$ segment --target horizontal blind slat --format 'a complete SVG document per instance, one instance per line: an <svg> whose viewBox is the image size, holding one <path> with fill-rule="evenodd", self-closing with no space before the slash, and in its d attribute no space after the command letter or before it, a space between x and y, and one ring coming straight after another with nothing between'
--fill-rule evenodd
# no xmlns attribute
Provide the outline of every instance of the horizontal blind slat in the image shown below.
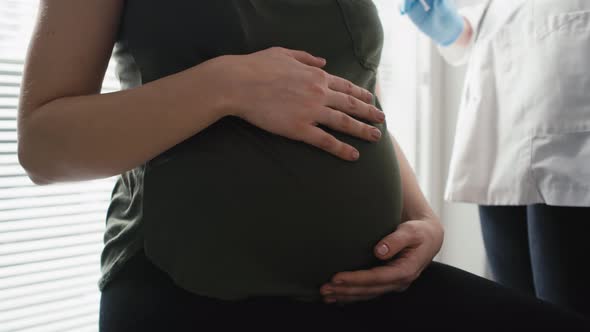
<svg viewBox="0 0 590 332"><path fill-rule="evenodd" d="M14 176L12 177L3 177L1 182L0 180L0 190L4 189L13 188L23 187L27 186L32 187L36 187L28 177L29 176Z"/></svg>
<svg viewBox="0 0 590 332"><path fill-rule="evenodd" d="M0 312L0 326L5 323L22 319L25 319L30 316L46 313L49 313L76 307L82 306L95 305L99 305L99 297L97 296L82 297L65 300L58 303L45 303L17 309Z"/></svg>
<svg viewBox="0 0 590 332"><path fill-rule="evenodd" d="M13 130L16 122L16 108L14 109L8 109L0 108L0 130Z"/></svg>
<svg viewBox="0 0 590 332"><path fill-rule="evenodd" d="M90 254L94 254L99 255L102 248L102 243L93 243L91 244L84 244L79 246L64 248L55 248L46 250L39 252L31 252L23 253L7 256L0 256L0 268L23 265L26 264L60 259L64 258L84 256Z"/></svg>
<svg viewBox="0 0 590 332"><path fill-rule="evenodd" d="M77 326L60 331L61 332L97 332L98 330L98 326L96 322L90 322L85 324L81 324ZM25 332L35 332L33 331L22 331ZM44 332L46 331L42 331L40 332Z"/></svg>
<svg viewBox="0 0 590 332"><path fill-rule="evenodd" d="M17 152L17 122L20 87L27 44L32 32L39 2L35 0L0 0L0 332L96 331L100 296L97 284L100 273L100 255L103 245L106 212L117 177L86 182L44 186L35 186L19 163ZM113 69L114 62L111 58L100 93L110 93L120 90L120 84Z"/></svg>
<svg viewBox="0 0 590 332"><path fill-rule="evenodd" d="M0 222L8 220L22 220L31 218L52 217L62 215L71 215L91 212L106 211L108 204L108 200L103 202L84 203L72 205L60 206L47 207L31 208L23 210L16 210L4 211L0 216Z"/></svg>
<svg viewBox="0 0 590 332"><path fill-rule="evenodd" d="M74 225L85 224L90 222L95 223L104 223L105 216L102 212L92 212L69 215L60 215L52 217L30 218L24 220L6 221L0 223L0 228L4 232L15 231L34 230L64 226L69 225Z"/></svg>
<svg viewBox="0 0 590 332"><path fill-rule="evenodd" d="M15 277L0 279L0 291L6 289L15 289L21 287L23 288L29 286L55 280L63 280L88 276L95 277L99 270L97 266L87 266L82 266L50 271L41 272L33 274L23 275Z"/></svg>
<svg viewBox="0 0 590 332"><path fill-rule="evenodd" d="M70 326L74 320L83 317L96 314L96 308L90 306L88 307L83 307L65 311L61 311L47 314L32 316L25 320L21 320L5 324L4 328L6 328L10 331L22 331L22 329L42 326L45 331L49 331L60 326Z"/></svg>
<svg viewBox="0 0 590 332"><path fill-rule="evenodd" d="M66 269L71 267L97 264L101 258L92 254L85 255L76 257L69 257L60 259L17 265L0 269L0 279L8 278L23 275L31 274L39 272L53 271L61 269Z"/></svg>
<svg viewBox="0 0 590 332"><path fill-rule="evenodd" d="M0 86L0 96L6 97L10 96L14 96L14 98L18 98L19 87Z"/></svg>
<svg viewBox="0 0 590 332"><path fill-rule="evenodd" d="M64 185L38 186L28 187L19 187L7 189L0 189L0 200L4 199L15 198L45 196L93 192L104 192L110 194L113 188L116 178L110 178L100 181L96 181L80 183L75 183ZM6 158L5 160L0 157L0 162L1 164L4 160L6 163L11 162L16 158Z"/></svg>
<svg viewBox="0 0 590 332"><path fill-rule="evenodd" d="M6 83L11 84L18 84L20 85L22 79L20 76L0 74L0 81L6 84Z"/></svg>
<svg viewBox="0 0 590 332"><path fill-rule="evenodd" d="M72 195L66 195L44 196L38 197L16 198L0 200L0 211L13 210L17 209L56 206L69 205L93 202L102 202L110 198L108 193L102 192L96 193L83 193ZM0 225L0 231L2 228Z"/></svg>
<svg viewBox="0 0 590 332"><path fill-rule="evenodd" d="M16 63L13 61L4 61L4 59L0 58L0 75L4 74L5 75L18 75L18 76L22 75L23 70L24 68L24 64L22 63Z"/></svg>
<svg viewBox="0 0 590 332"><path fill-rule="evenodd" d="M98 314L97 314L80 317L75 319L70 319L63 323L60 322L55 325L51 325L49 330L46 329L47 326L44 326L33 328L24 329L11 332L66 332L70 331L81 332L98 332L98 326L97 324L98 320Z"/></svg>
<svg viewBox="0 0 590 332"><path fill-rule="evenodd" d="M0 141L7 142L17 142L17 135L16 131L12 132L10 131L6 131L4 132L0 132ZM8 118L8 117L5 113L7 112L2 112L5 110L0 110L0 117L4 118ZM1 167L0 170L1 172L4 167ZM13 115L16 115L15 111Z"/></svg>
<svg viewBox="0 0 590 332"><path fill-rule="evenodd" d="M92 313L85 315L78 315L75 317L64 319L63 318L50 324L46 323L24 329L19 329L10 332L62 332L68 330L72 330L78 331L78 327L82 326L85 327L91 324L97 325L98 319L98 310L96 310L96 313ZM99 328L95 328L92 332L96 332Z"/></svg>
<svg viewBox="0 0 590 332"><path fill-rule="evenodd" d="M14 153L14 151L17 151L17 144L15 143L0 143L0 153L6 153L6 152L10 153ZM15 125L14 122L13 125Z"/></svg>
<svg viewBox="0 0 590 332"><path fill-rule="evenodd" d="M4 97L0 97L0 109L8 109L8 108L12 109L16 109L18 105L18 99L14 98ZM0 71L0 76L1 78L2 74Z"/></svg>
<svg viewBox="0 0 590 332"><path fill-rule="evenodd" d="M0 249L0 256L4 256L20 254L31 253L48 250L49 249L64 249L73 247L84 244L97 243L102 242L104 230L102 226L93 232L88 232L85 234L79 234L67 235L59 237L49 238L45 238L34 240L30 240L2 245ZM1 276L4 271L0 271ZM96 224L94 221L92 224Z"/></svg>
<svg viewBox="0 0 590 332"><path fill-rule="evenodd" d="M0 311L4 311L10 309L23 308L37 303L56 302L60 300L94 293L98 290L97 285L98 279L93 276L66 280L52 281L23 288L20 288L3 291L0 295Z"/></svg>

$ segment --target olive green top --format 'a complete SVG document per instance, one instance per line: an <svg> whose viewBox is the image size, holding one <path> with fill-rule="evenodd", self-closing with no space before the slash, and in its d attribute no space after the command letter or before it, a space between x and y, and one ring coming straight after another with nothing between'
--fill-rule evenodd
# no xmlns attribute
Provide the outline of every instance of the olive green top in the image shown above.
<svg viewBox="0 0 590 332"><path fill-rule="evenodd" d="M256 296L284 296L307 301L319 300L319 287L337 272L371 267L378 263L372 249L381 238L395 230L400 221L402 201L400 175L392 143L384 125L377 125L385 133L379 143L371 143L326 129L338 138L358 148L362 156L358 162L344 161L306 144L271 134L235 117L226 117L145 164L122 175L115 186L107 218L106 245L102 257L103 276L99 284L102 290L130 256L141 250L159 267L168 273L179 286L197 294L230 300ZM127 0L115 52L123 88L133 88L189 68L209 59L226 54L247 54L275 46L307 51L327 59L327 71L374 92L384 33L372 0L217 0L187 1Z"/></svg>

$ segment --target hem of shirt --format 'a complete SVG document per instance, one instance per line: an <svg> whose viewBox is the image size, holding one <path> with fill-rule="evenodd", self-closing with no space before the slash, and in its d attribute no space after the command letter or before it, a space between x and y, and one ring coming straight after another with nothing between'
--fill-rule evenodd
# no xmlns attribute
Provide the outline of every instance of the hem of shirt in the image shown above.
<svg viewBox="0 0 590 332"><path fill-rule="evenodd" d="M463 188L461 193L457 190L448 190L444 197L445 201L449 202L464 203L468 203L480 205L497 206L522 206L538 204L545 204L551 206L576 207L590 207L590 190L578 187L564 186L553 186L545 189L552 192L551 197L541 197L533 195L537 197L526 197L524 194L519 197L510 197L512 198L501 197L497 194L484 193L484 190L474 188L467 190ZM480 194L472 194L475 192Z"/></svg>
<svg viewBox="0 0 590 332"><path fill-rule="evenodd" d="M104 271L99 279L98 283L98 287L101 292L107 287L110 282L114 277L133 256L143 249L143 245L134 245L129 247L125 250L123 250L122 254L117 257L113 263L108 269Z"/></svg>

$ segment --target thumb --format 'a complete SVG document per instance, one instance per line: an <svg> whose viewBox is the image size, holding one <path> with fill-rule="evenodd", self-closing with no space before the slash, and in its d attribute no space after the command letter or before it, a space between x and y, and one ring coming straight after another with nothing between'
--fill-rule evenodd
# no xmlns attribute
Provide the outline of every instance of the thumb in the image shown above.
<svg viewBox="0 0 590 332"><path fill-rule="evenodd" d="M420 239L418 235L414 230L415 227L411 226L408 224L402 223L396 231L383 238L374 248L374 253L376 257L382 260L389 260L406 248L418 245L420 243Z"/></svg>

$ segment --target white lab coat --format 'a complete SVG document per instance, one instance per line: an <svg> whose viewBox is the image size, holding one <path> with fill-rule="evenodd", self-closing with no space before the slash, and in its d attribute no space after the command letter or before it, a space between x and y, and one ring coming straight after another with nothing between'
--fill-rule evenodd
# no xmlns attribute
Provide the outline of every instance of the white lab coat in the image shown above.
<svg viewBox="0 0 590 332"><path fill-rule="evenodd" d="M560 206L590 206L590 0L495 0L482 5L467 7L463 14L476 30L469 48L441 48L442 55L452 64L469 63L459 117L445 198L450 201L470 202L485 205L525 205L539 203Z"/></svg>

